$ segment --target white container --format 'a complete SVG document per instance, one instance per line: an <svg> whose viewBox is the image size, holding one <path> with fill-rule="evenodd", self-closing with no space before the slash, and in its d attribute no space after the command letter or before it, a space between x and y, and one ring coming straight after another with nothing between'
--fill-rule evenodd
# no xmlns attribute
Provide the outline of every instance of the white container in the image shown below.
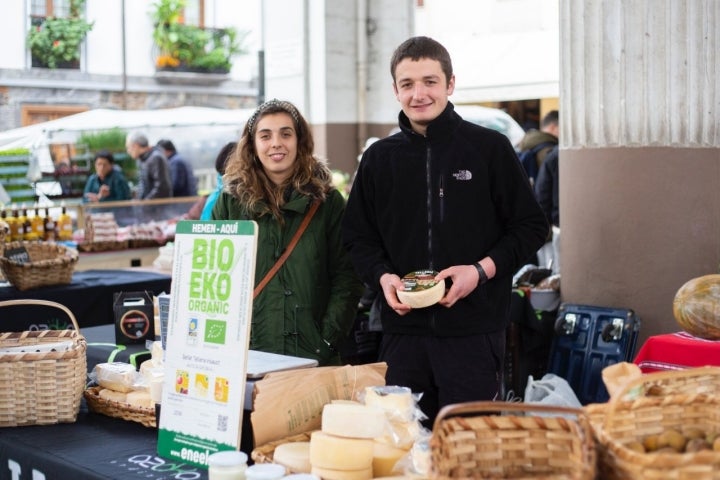
<svg viewBox="0 0 720 480"><path fill-rule="evenodd" d="M247 469L247 454L240 451L222 451L211 454L208 459L208 476L209 480L246 480L245 473Z"/></svg>
<svg viewBox="0 0 720 480"><path fill-rule="evenodd" d="M295 473L297 474L292 474L282 477L282 480L321 480L319 476L313 474L305 473Z"/></svg>
<svg viewBox="0 0 720 480"><path fill-rule="evenodd" d="M255 464L251 466L246 470L245 475L246 480L281 480L286 474L286 470L284 466L278 464L268 463L266 464Z"/></svg>

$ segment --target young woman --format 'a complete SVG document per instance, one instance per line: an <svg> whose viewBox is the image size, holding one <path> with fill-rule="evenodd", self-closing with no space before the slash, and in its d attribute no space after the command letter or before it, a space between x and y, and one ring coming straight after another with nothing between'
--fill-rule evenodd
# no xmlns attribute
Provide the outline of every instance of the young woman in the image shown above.
<svg viewBox="0 0 720 480"><path fill-rule="evenodd" d="M288 259L254 300L250 345L251 349L274 353L317 359L320 365L337 365L341 362L336 348L344 339L351 328L363 288L356 276L341 242L340 226L345 204L342 195L331 186L331 173L327 166L313 157L314 143L308 123L290 102L271 100L259 106L246 124L236 150L228 161L223 179L224 188L214 207L212 218L217 220L240 219L257 221L259 233L255 278L256 286L282 254L314 201L322 202Z"/></svg>

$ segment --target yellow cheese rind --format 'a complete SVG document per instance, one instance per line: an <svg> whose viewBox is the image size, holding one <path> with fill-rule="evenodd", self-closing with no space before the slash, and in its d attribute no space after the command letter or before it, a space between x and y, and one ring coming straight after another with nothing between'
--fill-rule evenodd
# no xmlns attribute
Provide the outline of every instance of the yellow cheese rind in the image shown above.
<svg viewBox="0 0 720 480"><path fill-rule="evenodd" d="M327 404L323 407L321 424L323 432L342 437L371 439L383 435L385 431L386 419L385 413L382 409L360 404L333 403Z"/></svg>
<svg viewBox="0 0 720 480"><path fill-rule="evenodd" d="M359 470L372 469L374 447L374 443L371 439L338 437L320 431L316 431L311 434L309 453L310 466L337 470Z"/></svg>
<svg viewBox="0 0 720 480"><path fill-rule="evenodd" d="M310 456L310 442L288 442L277 446L274 451L273 456L273 462L283 465L291 471L297 473L310 473L311 469Z"/></svg>
<svg viewBox="0 0 720 480"><path fill-rule="evenodd" d="M336 470L317 467L313 467L311 473L316 475L325 480L371 480L373 477L372 467L361 470Z"/></svg>
<svg viewBox="0 0 720 480"><path fill-rule="evenodd" d="M395 469L397 462L406 455L408 454L408 450L398 448L382 443L374 442L372 467L373 465L373 477L391 476L394 472L398 473Z"/></svg>
<svg viewBox="0 0 720 480"><path fill-rule="evenodd" d="M143 391L133 391L128 393L127 392L126 402L133 406L144 408L155 408L151 397L149 392Z"/></svg>
<svg viewBox="0 0 720 480"><path fill-rule="evenodd" d="M123 392L118 392L107 388L103 388L99 390L98 395L99 397L107 400L119 402L126 403L127 399L127 393Z"/></svg>

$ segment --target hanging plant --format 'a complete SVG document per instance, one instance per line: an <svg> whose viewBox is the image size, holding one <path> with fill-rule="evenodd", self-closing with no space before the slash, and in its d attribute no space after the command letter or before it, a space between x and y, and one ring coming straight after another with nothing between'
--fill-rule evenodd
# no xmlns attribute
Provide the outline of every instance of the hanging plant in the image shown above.
<svg viewBox="0 0 720 480"><path fill-rule="evenodd" d="M34 59L42 66L50 68L56 68L79 61L80 55L80 46L89 31L93 28L94 22L88 22L80 17L85 0L70 0L70 16L62 18L58 17L47 17L40 24L32 26L27 36L27 44Z"/></svg>

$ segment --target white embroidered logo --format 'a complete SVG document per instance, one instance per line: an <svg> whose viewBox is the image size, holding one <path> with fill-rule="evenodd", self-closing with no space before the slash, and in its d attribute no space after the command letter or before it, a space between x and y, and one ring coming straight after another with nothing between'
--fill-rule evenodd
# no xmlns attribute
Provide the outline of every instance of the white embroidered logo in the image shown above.
<svg viewBox="0 0 720 480"><path fill-rule="evenodd" d="M459 171L452 174L455 179L461 181L468 181L472 179L472 173L468 170L459 170Z"/></svg>

